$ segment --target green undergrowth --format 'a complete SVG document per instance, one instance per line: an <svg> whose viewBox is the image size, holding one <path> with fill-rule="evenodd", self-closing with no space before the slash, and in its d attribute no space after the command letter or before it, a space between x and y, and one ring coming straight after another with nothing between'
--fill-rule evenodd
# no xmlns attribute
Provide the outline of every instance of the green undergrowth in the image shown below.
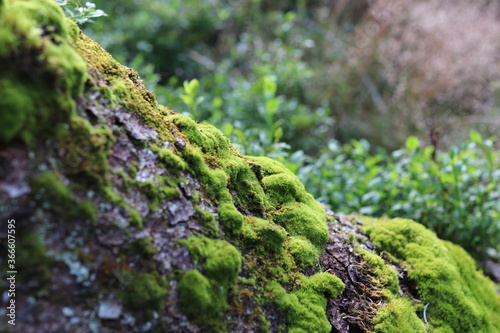
<svg viewBox="0 0 500 333"><path fill-rule="evenodd" d="M426 307L427 328L436 333L447 332L486 332L491 333L500 331L500 322L497 317L500 312L500 298L492 282L479 271L475 262L464 249L447 241L441 240L423 226L410 220L400 219L375 219L361 216L365 230L378 249L390 255L391 259L404 269L409 278L415 286L418 298ZM388 283L390 304L380 309L375 320L376 331L383 332L423 332L425 327L420 324L407 331L408 323L415 322L415 316L410 313L411 306L407 300L392 298L395 283ZM378 270L385 270L383 263L372 255L365 256ZM418 313L422 323L424 313ZM421 305L418 309L423 311Z"/></svg>

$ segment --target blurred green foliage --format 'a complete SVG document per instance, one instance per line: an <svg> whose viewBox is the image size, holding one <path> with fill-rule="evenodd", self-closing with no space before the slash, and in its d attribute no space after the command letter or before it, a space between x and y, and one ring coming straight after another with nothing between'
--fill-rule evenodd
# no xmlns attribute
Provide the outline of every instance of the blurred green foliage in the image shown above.
<svg viewBox="0 0 500 333"><path fill-rule="evenodd" d="M189 110L189 114L199 121L206 121L224 130L243 151L257 154L268 153L288 147L317 151L318 144L326 144L334 120L326 97L311 91L315 68L313 64L306 61L314 51L315 39L321 32L310 25L316 25L311 13L313 1L305 8L304 4L287 1L192 1L147 2L135 1L108 2L97 0L97 6L110 14L110 18L84 27L85 32L96 40L118 60L138 70L147 87L157 94L159 102L181 113ZM197 102L190 100L183 82L191 82L196 78L199 82L196 94ZM279 141L288 143L276 146ZM183 104L187 101L188 108Z"/></svg>
<svg viewBox="0 0 500 333"><path fill-rule="evenodd" d="M208 122L220 128L244 154L270 156L278 159L299 176L309 191L337 212L358 212L369 215L412 218L435 230L439 236L460 244L477 255L483 255L488 247L500 250L500 172L498 155L495 151L493 139L483 140L479 133L472 131L469 140L456 144L446 151L433 153L434 147L424 147L414 135L426 138L429 133L418 132L422 122L439 123L443 114L449 114L447 109L431 119L419 119L412 104L403 105L393 95L397 88L384 79L380 56L373 52L363 38L381 38L361 24L369 7L367 1L239 0L173 0L166 2L152 2L137 0L110 1L96 0L95 5L109 14L108 18L83 27L86 33L96 40L118 60L137 70L148 88L156 93L159 102L200 122ZM368 60L354 57L358 53L368 54Z"/></svg>
<svg viewBox="0 0 500 333"><path fill-rule="evenodd" d="M312 193L322 201L328 204L337 212L349 213L358 212L365 215L409 218L420 222L433 230L442 238L450 240L461 245L476 256L484 255L489 247L500 251L500 166L498 153L493 150L494 137L485 141L477 131L470 131L470 138L467 142L453 147L447 152L438 152L433 160L433 147L421 147L417 137L409 137L404 148L391 153L379 148L376 154L371 154L368 141L361 140L342 145L335 141L331 142L318 159L311 160L309 164L299 168L298 175Z"/></svg>
<svg viewBox="0 0 500 333"><path fill-rule="evenodd" d="M66 15L74 20L79 24L83 24L87 22L95 22L91 19L108 15L104 11L100 9L96 9L96 5L92 2L86 2L83 5L78 1L56 0L57 4L62 7Z"/></svg>

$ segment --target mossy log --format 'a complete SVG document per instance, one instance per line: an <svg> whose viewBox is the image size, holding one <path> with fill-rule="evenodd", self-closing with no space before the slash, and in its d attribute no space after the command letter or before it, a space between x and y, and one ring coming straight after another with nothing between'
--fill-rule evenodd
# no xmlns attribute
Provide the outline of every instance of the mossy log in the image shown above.
<svg viewBox="0 0 500 333"><path fill-rule="evenodd" d="M449 332L500 332L500 299L492 282L484 277L466 251L440 239L416 222L405 220L380 220L363 217L336 216L318 203L290 171L271 158L242 156L216 127L198 123L157 103L154 94L146 90L136 72L119 64L95 42L86 37L52 0L1 0L0 7L0 167L1 271L7 272L7 235L15 235L15 295L9 298L6 291L12 286L4 277L0 282L2 293L0 331L17 332ZM9 323L11 312L7 307L15 300L15 326ZM16 232L7 234L7 221Z"/></svg>

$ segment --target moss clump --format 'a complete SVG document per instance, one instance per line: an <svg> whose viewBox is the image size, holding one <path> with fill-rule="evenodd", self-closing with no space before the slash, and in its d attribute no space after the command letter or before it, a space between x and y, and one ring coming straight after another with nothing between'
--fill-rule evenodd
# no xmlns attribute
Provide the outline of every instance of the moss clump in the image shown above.
<svg viewBox="0 0 500 333"><path fill-rule="evenodd" d="M381 257L376 254L363 249L358 249L363 258L365 273L371 275L372 281L372 286L385 298L385 302L383 306L379 308L373 321L375 332L385 333L396 332L425 332L425 326L421 319L415 313L416 307L412 305L410 301L399 295L399 282L397 272L384 261Z"/></svg>
<svg viewBox="0 0 500 333"><path fill-rule="evenodd" d="M133 208L129 207L128 215L128 219L131 225L139 229L141 229L143 226L143 220L141 216L137 210Z"/></svg>
<svg viewBox="0 0 500 333"><path fill-rule="evenodd" d="M376 254L360 248L359 251L362 256L365 263L370 267L374 274L372 281L376 286L381 287L387 290L395 295L398 294L399 288L399 281L397 273L393 268L386 264L384 260L380 256Z"/></svg>
<svg viewBox="0 0 500 333"><path fill-rule="evenodd" d="M221 225L224 229L226 231L232 234L238 233L242 226L244 219L243 215L237 210L232 202L225 202L220 205L218 210L219 212L219 218Z"/></svg>
<svg viewBox="0 0 500 333"><path fill-rule="evenodd" d="M266 250L272 253L280 253L283 251L284 243L287 237L287 233L282 227L275 224L264 221L265 223L255 228L256 233L261 246Z"/></svg>
<svg viewBox="0 0 500 333"><path fill-rule="evenodd" d="M374 326L374 331L378 333L388 333L401 332L410 333L417 332L421 333L428 332L424 324L421 319L419 319L415 313L415 307L410 302L410 301L404 298L395 296L391 296L388 300L388 303L378 310L376 316L373 321Z"/></svg>
<svg viewBox="0 0 500 333"><path fill-rule="evenodd" d="M292 237L289 242L289 248L290 252L294 257L297 261L299 263L304 266L313 266L318 258L318 251L306 238L299 236L296 237Z"/></svg>
<svg viewBox="0 0 500 333"><path fill-rule="evenodd" d="M410 220L398 219L376 219L360 217L365 224L365 230L375 245L383 251L390 253L406 269L409 279L414 283L419 297L424 304L429 304L427 311L428 325L435 332L500 332L500 322L497 317L500 312L500 296L496 293L493 283L478 270L473 259L460 247L439 239L430 231L423 226ZM381 325L388 325L385 320L379 319ZM380 316L386 315L389 310L381 312ZM389 329L379 330L388 333Z"/></svg>
<svg viewBox="0 0 500 333"><path fill-rule="evenodd" d="M46 249L42 241L36 232L32 231L24 235L20 233L18 247L21 251L17 251L17 256L16 261L21 281L31 281L30 283L36 282L36 288L42 288L50 282L51 275L50 266L51 262L46 252ZM36 275L36 279L32 278Z"/></svg>
<svg viewBox="0 0 500 333"><path fill-rule="evenodd" d="M259 166L259 169L262 174L262 182L264 186L264 191L269 205L275 209L272 213L272 218L275 223L282 226L294 237L300 237L300 240L295 242L295 248L302 247L305 249L315 248L315 254L309 252L305 257L295 250L294 253L301 256L298 260L304 263L312 263L318 259L322 252L325 244L328 239L328 230L326 224L326 215L323 208L305 189L296 176L294 175L280 163L264 157L252 157L253 161L252 163ZM310 242L311 246L305 246L304 241Z"/></svg>
<svg viewBox="0 0 500 333"><path fill-rule="evenodd" d="M62 155L62 159L68 169L71 176L78 179L79 182L85 183L94 186L108 182L107 176L107 171L109 170L108 159L111 147L115 141L115 139L109 127L93 127L86 119L79 117L74 117L69 122L67 128L63 127L60 128L57 135Z"/></svg>
<svg viewBox="0 0 500 333"><path fill-rule="evenodd" d="M328 239L328 231L325 232L326 224L323 218L323 211L318 207L319 211L313 209L308 205L301 203L294 203L277 210L274 214L273 221L278 224L283 226L292 236L299 237L309 241L316 250L317 257L319 257L323 251L324 245Z"/></svg>
<svg viewBox="0 0 500 333"><path fill-rule="evenodd" d="M168 168L177 172L182 170L186 170L187 169L187 165L185 161L180 157L174 153L175 152L171 149L163 148L159 148L155 146L151 147L151 149L153 152L157 153L160 159L167 167Z"/></svg>
<svg viewBox="0 0 500 333"><path fill-rule="evenodd" d="M58 217L69 219L85 219L93 223L97 221L97 208L93 202L86 200L80 202L74 198L71 191L60 179L59 175L53 171L47 171L31 180L30 184L35 195L35 199L39 201L48 203L50 208L56 213ZM46 207L46 205L42 205L42 207Z"/></svg>
<svg viewBox="0 0 500 333"><path fill-rule="evenodd" d="M225 241L210 239L203 237L192 237L179 242L187 247L190 254L197 265L201 267L201 272L198 270L193 270L183 273L177 287L179 294L179 303L185 314L192 320L198 322L208 319L217 319L227 307L227 302L228 292L234 285L241 266L241 257L239 251L234 247Z"/></svg>
<svg viewBox="0 0 500 333"><path fill-rule="evenodd" d="M204 321L209 319L218 318L226 307L225 303L220 300L218 295L212 286L209 279L204 276L197 270L193 270L182 273L177 288L179 295L179 304L186 316L194 321Z"/></svg>
<svg viewBox="0 0 500 333"><path fill-rule="evenodd" d="M171 200L179 196L179 193L177 189L169 186L164 186L160 184L155 184L153 181L149 180L138 184L142 188L148 197L150 201L149 207L150 211L155 211L160 203L160 202L164 202L168 200Z"/></svg>
<svg viewBox="0 0 500 333"><path fill-rule="evenodd" d="M209 195L220 201L232 201L227 190L227 175L222 169L210 169L205 162L204 155L199 147L188 145L182 152L182 158L188 163L190 171L195 174L200 183L204 185L206 190Z"/></svg>
<svg viewBox="0 0 500 333"><path fill-rule="evenodd" d="M180 242L187 247L190 254L195 261L203 267L202 271L205 276L225 285L235 280L240 270L241 264L241 257L239 251L233 246L226 241L211 239L203 237L192 237Z"/></svg>
<svg viewBox="0 0 500 333"><path fill-rule="evenodd" d="M132 248L133 252L131 253L141 253L144 259L151 259L157 252L158 254L158 249L154 244L151 237L147 236L148 237L143 237L138 239L133 243Z"/></svg>
<svg viewBox="0 0 500 333"><path fill-rule="evenodd" d="M220 161L229 178L228 185L236 194L233 198L235 205L243 207L247 210L260 217L264 216L266 209L271 207L266 204L266 197L260 181L257 176L249 165L247 159L239 158L232 158Z"/></svg>
<svg viewBox="0 0 500 333"><path fill-rule="evenodd" d="M210 125L197 125L195 121L187 116L179 115L174 115L167 118L184 134L187 141L200 148L204 154L216 155L220 157L229 154L229 140L216 128Z"/></svg>
<svg viewBox="0 0 500 333"><path fill-rule="evenodd" d="M157 272L149 273L127 273L125 276L125 292L121 295L124 302L130 309L146 311L146 315L149 316L151 311L159 311L163 306L164 300L167 294L168 287L166 279L159 276Z"/></svg>
<svg viewBox="0 0 500 333"><path fill-rule="evenodd" d="M301 281L302 285L299 290L287 294L283 287L276 283L272 283L269 289L275 295L274 300L281 312L285 314L289 332L326 332L331 332L332 328L325 313L326 309L327 301L326 297L335 298L344 290L345 286L343 282L337 277L329 273L318 273L310 277L302 276Z"/></svg>
<svg viewBox="0 0 500 333"><path fill-rule="evenodd" d="M86 80L86 64L79 56L71 44L73 40L68 33L74 26L65 18L60 7L53 0L19 1L5 0L0 13L0 61L2 65L2 76L0 80L0 109L6 111L0 113L0 142L6 143L12 140L21 140L29 143L53 132L54 128L71 118L75 113L75 105L74 98L81 94Z"/></svg>

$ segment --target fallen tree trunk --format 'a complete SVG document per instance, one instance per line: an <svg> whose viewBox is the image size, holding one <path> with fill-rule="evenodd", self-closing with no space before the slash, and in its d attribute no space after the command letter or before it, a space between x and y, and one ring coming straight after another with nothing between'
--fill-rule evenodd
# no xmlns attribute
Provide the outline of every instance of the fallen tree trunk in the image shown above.
<svg viewBox="0 0 500 333"><path fill-rule="evenodd" d="M96 43L85 36L52 0L26 1L0 0L0 216L2 223L2 267L9 279L2 279L2 317L0 331L27 332L254 332L366 332L500 332L500 300L492 283L477 270L474 261L461 248L440 239L417 223L406 220L378 220L365 217L337 216L318 204L291 172L271 158L242 156L218 129L196 122L156 103L154 94L146 90L136 72L119 64Z"/></svg>

